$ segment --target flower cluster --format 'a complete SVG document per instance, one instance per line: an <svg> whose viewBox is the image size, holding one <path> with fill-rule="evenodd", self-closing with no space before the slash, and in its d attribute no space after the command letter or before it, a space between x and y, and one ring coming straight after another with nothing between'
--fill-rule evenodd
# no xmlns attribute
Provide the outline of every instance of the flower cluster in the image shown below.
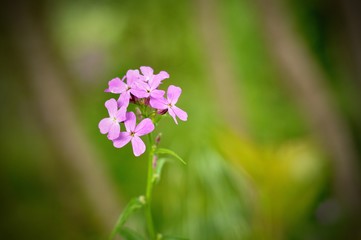
<svg viewBox="0 0 361 240"><path fill-rule="evenodd" d="M117 148L121 148L128 143L131 142L133 150L135 156L139 156L145 152L146 148L144 143L140 137L150 133L155 129L155 124L159 121L161 117L168 113L178 125L177 118L183 121L187 120L187 113L181 109L175 106L182 91L180 87L170 85L167 90L167 93L163 90L158 89L164 80L169 78L169 73L162 71L155 75L151 67L143 66L138 70L128 70L125 76L121 79L117 77L109 81L108 88L104 91L115 94L119 94L118 101L113 98L104 102L110 116L101 120L98 125L101 133L106 134L109 140L113 141L113 145ZM135 112L130 111L130 103L136 105ZM125 131L121 131L121 122L125 127ZM139 122L137 125L137 117Z"/></svg>

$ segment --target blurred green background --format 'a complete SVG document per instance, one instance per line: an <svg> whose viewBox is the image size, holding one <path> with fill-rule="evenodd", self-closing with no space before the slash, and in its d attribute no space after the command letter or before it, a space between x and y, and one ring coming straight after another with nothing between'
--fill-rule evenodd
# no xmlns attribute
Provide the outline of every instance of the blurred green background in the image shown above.
<svg viewBox="0 0 361 240"><path fill-rule="evenodd" d="M171 84L180 86L184 91L177 105L188 112L188 121L175 125L171 118L165 119L156 131L164 133L160 145L174 150L189 163L185 166L176 162L166 164L160 184L155 187L153 207L156 228L161 233L196 239L361 239L360 197L361 115L361 19L359 2L348 0L272 0L208 0L180 1L170 0L140 1L132 0L120 1L112 0L100 1L8 0L1 3L0 26L0 73L1 139L0 184L1 188L0 239L106 239L121 210L130 198L144 194L146 177L146 156L134 158L130 146L117 150L98 130L97 124L107 113L103 103L112 96L103 92L109 80L117 76L122 77L128 70L150 65L157 72L165 69L171 76L165 83L164 89ZM128 226L144 234L144 216L139 212L130 219Z"/></svg>

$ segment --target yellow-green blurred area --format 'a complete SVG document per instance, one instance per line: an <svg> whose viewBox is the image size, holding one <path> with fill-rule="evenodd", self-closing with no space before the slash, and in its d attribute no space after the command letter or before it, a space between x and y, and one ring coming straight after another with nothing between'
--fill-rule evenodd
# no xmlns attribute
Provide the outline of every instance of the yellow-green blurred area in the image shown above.
<svg viewBox="0 0 361 240"><path fill-rule="evenodd" d="M0 4L0 104L1 108L0 127L0 239L106 239L126 203L132 198L145 194L147 166L147 156L134 157L130 145L118 150L98 130L98 122L108 115L103 103L116 95L104 92L110 79L123 76L127 70L150 65L157 73L163 69L171 75L162 86L179 85L183 91L177 105L188 113L188 121L176 125L171 117L163 119L155 131L163 134L159 145L173 150L188 162L184 167L179 161L168 161L164 168L160 183L155 186L152 207L157 232L193 240L280 239L361 239L360 195L361 151L361 19L359 2L350 0L255 0L202 0L180 1L171 0L125 1L110 0L102 1L6 0ZM129 218L127 226L146 237L144 213L140 211Z"/></svg>

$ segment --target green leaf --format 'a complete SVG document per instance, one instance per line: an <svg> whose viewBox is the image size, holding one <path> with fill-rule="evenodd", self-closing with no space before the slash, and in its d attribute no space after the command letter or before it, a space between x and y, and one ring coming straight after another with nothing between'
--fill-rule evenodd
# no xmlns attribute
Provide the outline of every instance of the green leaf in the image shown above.
<svg viewBox="0 0 361 240"><path fill-rule="evenodd" d="M180 161L184 164L186 165L186 163L181 157L171 150L163 148L158 148L156 151L157 154L167 154L172 156Z"/></svg>
<svg viewBox="0 0 361 240"><path fill-rule="evenodd" d="M131 229L126 227L124 227L120 229L120 235L126 240L144 240L145 238L138 233Z"/></svg>
<svg viewBox="0 0 361 240"><path fill-rule="evenodd" d="M118 233L121 231L122 227L125 223L126 221L132 213L141 208L144 206L144 197L140 196L142 197L133 198L127 205L123 211L120 215L115 226L116 227L114 227L109 239L113 239L116 235Z"/></svg>
<svg viewBox="0 0 361 240"><path fill-rule="evenodd" d="M162 169L164 165L164 164L169 160L165 158L161 158L157 160L157 162L155 172L153 176L154 176L153 178L153 182L158 183L160 181L161 177L161 175Z"/></svg>

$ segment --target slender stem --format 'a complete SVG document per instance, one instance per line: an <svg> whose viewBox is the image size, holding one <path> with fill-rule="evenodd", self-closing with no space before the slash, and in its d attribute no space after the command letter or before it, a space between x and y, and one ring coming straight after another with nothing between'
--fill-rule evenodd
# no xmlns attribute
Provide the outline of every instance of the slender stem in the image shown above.
<svg viewBox="0 0 361 240"><path fill-rule="evenodd" d="M153 186L153 160L155 148L155 146L153 143L153 139L151 134L149 134L149 147L148 145L149 150L148 169L147 183L146 194L146 200L145 211L147 226L150 240L155 240L155 234L152 216L151 209L152 192Z"/></svg>

